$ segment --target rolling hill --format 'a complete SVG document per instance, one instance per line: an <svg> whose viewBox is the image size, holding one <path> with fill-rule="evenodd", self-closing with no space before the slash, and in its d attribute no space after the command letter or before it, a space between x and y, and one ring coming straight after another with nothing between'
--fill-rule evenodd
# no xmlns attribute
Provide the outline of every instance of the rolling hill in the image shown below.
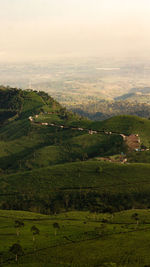
<svg viewBox="0 0 150 267"><path fill-rule="evenodd" d="M36 266L65 267L69 266L116 267L142 267L149 266L150 261L149 252L150 238L149 234L150 218L149 212L150 204L150 154L149 150L150 144L150 120L135 116L123 115L113 117L103 121L92 121L68 111L46 93L28 90L0 87L0 94L0 210L0 266ZM128 139L133 135L139 141L139 151L130 151Z"/></svg>
<svg viewBox="0 0 150 267"><path fill-rule="evenodd" d="M123 133L127 135L134 134L139 134L140 138L141 138L141 142L145 145L149 146L150 138L150 134L149 136L150 130L150 120L135 116L125 115L119 115L121 116L116 116L109 119L105 120L101 122L93 122L92 127L95 129L103 129L107 131L110 131L118 133Z"/></svg>
<svg viewBox="0 0 150 267"><path fill-rule="evenodd" d="M150 166L149 164L128 164L126 165L114 163L107 163L96 161L85 161L87 162L69 163L46 168L41 168L26 172L22 172L6 175L1 175L0 183L1 191L0 200L1 198L0 208L5 209L29 210L44 213L57 213L61 211L76 209L79 210L88 210L101 212L116 211L133 208L133 207L142 208L148 208L150 205L149 191L150 193L150 182L149 178Z"/></svg>
<svg viewBox="0 0 150 267"><path fill-rule="evenodd" d="M149 138L150 121L134 116L117 116L101 122L93 122L68 111L44 92L40 92L28 90L20 90L12 88L0 88L1 101L0 107L3 112L14 112L1 122L0 135L0 168L1 176L0 180L1 188L1 196L0 207L4 209L16 209L38 211L45 213L50 213L73 209L82 210L96 210L100 211L125 209L134 207L132 205L148 207L150 204L148 198L143 205L143 196L148 194L149 190L149 153L147 156L146 164L122 164L124 157L128 157L128 148L122 136L123 135L138 134L142 145L149 147L150 137ZM126 156L120 156L118 163L111 163L111 157L122 154ZM134 156L130 154L130 161L134 163ZM117 202L119 197L121 197L121 201ZM128 202L124 201L127 196ZM103 159L108 161L103 163ZM138 185L134 188L134 184Z"/></svg>
<svg viewBox="0 0 150 267"><path fill-rule="evenodd" d="M108 136L101 133L92 136L88 135L92 125L92 121L88 120L68 111L44 92L40 92L25 90L24 91L11 88L2 88L0 91L0 99L4 99L0 103L0 110L7 114L4 121L1 120L0 137L0 168L4 171L28 170L37 167L43 167L60 163L81 160L85 158L90 158L98 155L107 154L112 154L112 150L118 152L123 151L123 146L122 139L118 136ZM12 112L10 117L8 116L8 112ZM100 147L102 148L102 152L100 152ZM6 101L6 107L4 104Z"/></svg>

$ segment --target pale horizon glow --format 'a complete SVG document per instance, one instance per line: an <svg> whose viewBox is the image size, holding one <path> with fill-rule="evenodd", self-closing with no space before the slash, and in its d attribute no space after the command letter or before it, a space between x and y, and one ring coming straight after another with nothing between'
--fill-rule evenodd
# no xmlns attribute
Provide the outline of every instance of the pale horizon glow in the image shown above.
<svg viewBox="0 0 150 267"><path fill-rule="evenodd" d="M82 57L103 56L126 57L130 56L137 57L149 57L150 53L150 0L4 0L0 0L0 32L1 36L0 47L0 62L34 60L42 60L54 58L69 57Z"/></svg>

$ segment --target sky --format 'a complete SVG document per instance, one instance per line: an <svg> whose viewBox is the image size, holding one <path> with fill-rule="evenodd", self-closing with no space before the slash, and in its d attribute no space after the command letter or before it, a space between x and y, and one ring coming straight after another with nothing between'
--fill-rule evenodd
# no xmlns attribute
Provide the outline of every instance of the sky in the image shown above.
<svg viewBox="0 0 150 267"><path fill-rule="evenodd" d="M132 56L149 57L150 53L150 0L0 0L0 62L17 61L32 61L44 60L53 58L72 57L127 57Z"/></svg>

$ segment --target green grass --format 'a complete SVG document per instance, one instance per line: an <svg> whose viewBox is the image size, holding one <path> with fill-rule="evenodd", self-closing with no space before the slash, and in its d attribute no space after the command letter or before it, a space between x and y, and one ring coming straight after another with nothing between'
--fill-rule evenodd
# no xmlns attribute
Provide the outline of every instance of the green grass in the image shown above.
<svg viewBox="0 0 150 267"><path fill-rule="evenodd" d="M87 158L91 158L97 156L108 155L112 155L125 150L122 139L120 136L111 135L113 136L107 136L103 134L91 135L88 134L84 131L80 131L68 129L58 129L57 127L45 126L37 124L32 124L26 119L21 120L19 119L3 126L0 130L0 149L1 147L0 156L0 168L13 170L20 169L32 169L36 167L42 167L57 164L62 162L73 161L84 158L82 154L87 154ZM69 145L71 150L70 152L65 148ZM63 156L61 152L64 152Z"/></svg>
<svg viewBox="0 0 150 267"><path fill-rule="evenodd" d="M17 266L14 259L15 255L11 254L9 251L10 246L18 241L24 251L24 255L19 257L19 266L89 266L123 266L128 266L143 267L150 263L149 245L150 241L150 235L149 231L150 227L150 210L130 210L119 213L114 213L113 216L109 214L98 214L86 212L70 212L57 215L49 216L26 212L12 211L0 211L0 246L2 266ZM18 237L16 234L16 230L14 226L14 220L20 220L24 222L24 227L20 228L20 233ZM35 242L33 242L31 228L34 224L40 230L40 234L35 237ZM133 213L137 213L140 219L138 225L132 217ZM54 221L58 223L60 228L55 232L53 225Z"/></svg>
<svg viewBox="0 0 150 267"><path fill-rule="evenodd" d="M53 165L60 163L61 163L62 159L60 157L60 147L58 146L44 146L44 147L37 149L34 155L28 156L30 157L26 160L26 164L30 164L32 169L33 168L45 167Z"/></svg>
<svg viewBox="0 0 150 267"><path fill-rule="evenodd" d="M51 212L59 212L67 209L88 210L97 210L101 211L110 210L122 210L134 207L146 208L150 206L150 200L149 196L150 192L150 182L149 178L150 168L150 164L130 164L108 163L96 161L86 161L52 166L47 168L39 168L26 172L20 172L7 175L5 174L1 174L0 183L1 192L0 199L1 208L10 209L19 209L35 211L39 211L44 213Z"/></svg>
<svg viewBox="0 0 150 267"><path fill-rule="evenodd" d="M30 92L24 91L23 96L24 99L23 100L22 110L20 110L24 113L28 111L36 109L44 105L45 104L42 98L34 92Z"/></svg>
<svg viewBox="0 0 150 267"><path fill-rule="evenodd" d="M23 168L28 169L28 161L30 160L34 165L30 164L32 169L36 166L40 167L41 166L45 166L46 162L48 166L50 162L54 164L58 161L59 163L59 155L58 148L53 145L54 141L54 130L44 128L40 127L33 127L29 125L27 120L25 123L23 124L15 122L9 128L8 124L1 132L1 136L0 147L1 148L0 155L0 168L4 169L8 169L8 168L12 169ZM24 130L23 125L24 127L28 126L28 130L26 127ZM26 131L26 133L23 132ZM37 163L36 161L37 158Z"/></svg>
<svg viewBox="0 0 150 267"><path fill-rule="evenodd" d="M128 153L128 161L132 163L133 162L142 163L140 162L145 163L150 163L150 151L143 151L141 152L136 152Z"/></svg>
<svg viewBox="0 0 150 267"><path fill-rule="evenodd" d="M65 164L50 167L46 168L39 168L35 170L26 172L20 172L13 174L1 176L0 181L7 181L8 185L7 189L11 188L15 188L19 190L21 186L25 190L25 185L32 186L33 181L37 181L33 185L37 191L40 186L41 190L48 190L51 188L59 188L92 187L97 187L105 191L117 192L118 190L123 192L128 191L134 191L138 190L147 189L150 183L149 178L150 168L150 164L129 164L125 165L117 163L109 163L94 161L88 161L84 162L81 162ZM96 172L98 168L100 168L100 172Z"/></svg>
<svg viewBox="0 0 150 267"><path fill-rule="evenodd" d="M149 147L150 141L150 134L149 136L150 128L150 122L148 119L144 119L136 116L123 115L121 116L116 116L101 122L93 122L93 123L92 127L99 130L104 129L109 131L113 131L118 133L131 134L139 134L142 143Z"/></svg>
<svg viewBox="0 0 150 267"><path fill-rule="evenodd" d="M54 123L59 125L62 121L60 118L57 114L47 114L49 115L44 114L40 114L38 118L35 119L36 122L41 122Z"/></svg>

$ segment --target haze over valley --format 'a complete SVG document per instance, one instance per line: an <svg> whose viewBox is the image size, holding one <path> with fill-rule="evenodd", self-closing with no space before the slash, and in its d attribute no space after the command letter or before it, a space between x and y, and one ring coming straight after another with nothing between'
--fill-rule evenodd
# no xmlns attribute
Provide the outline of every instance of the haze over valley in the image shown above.
<svg viewBox="0 0 150 267"><path fill-rule="evenodd" d="M150 267L150 261L150 89L150 0L144 0L11 0L0 1L0 32L1 36L0 47L0 266L43 267Z"/></svg>
<svg viewBox="0 0 150 267"><path fill-rule="evenodd" d="M79 58L77 59L73 58L69 59L53 60L45 62L39 62L11 64L0 64L0 78L1 84L27 89L43 90L47 92L62 104L67 106L77 104L86 103L89 101L104 99L112 100L124 94L127 94L133 88L139 88L150 87L150 64L148 59L141 59L127 58L123 59L101 58Z"/></svg>

